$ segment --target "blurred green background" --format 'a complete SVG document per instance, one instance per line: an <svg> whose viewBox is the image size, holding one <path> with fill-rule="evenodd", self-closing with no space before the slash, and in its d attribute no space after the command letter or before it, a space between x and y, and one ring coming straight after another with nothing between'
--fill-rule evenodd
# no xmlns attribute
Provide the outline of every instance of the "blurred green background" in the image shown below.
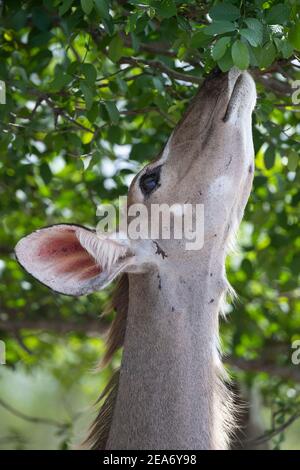
<svg viewBox="0 0 300 470"><path fill-rule="evenodd" d="M138 169L158 154L203 78L216 66L225 71L234 65L242 69L250 68L257 84L258 100L254 118L254 136L256 163L254 187L239 234L239 251L228 259L228 277L240 297L234 306L228 305L228 320L221 325L225 359L238 388L250 407L247 425L239 439L246 442L263 434L261 445L269 448L300 449L300 366L292 363L292 342L300 338L299 265L300 259L299 117L300 79L300 22L297 1L182 1L32 0L33 1L0 1L0 79L2 83L0 111L0 257L0 338L6 344L6 365L0 365L0 449L67 449L80 442L95 412L93 405L120 359L120 353L102 373L94 370L104 351L104 333L112 318L100 318L111 289L78 300L54 294L21 270L14 258L13 248L21 237L40 227L60 222L73 222L94 227L97 222L96 206L126 194L129 183ZM6 104L2 89L6 85Z"/></svg>

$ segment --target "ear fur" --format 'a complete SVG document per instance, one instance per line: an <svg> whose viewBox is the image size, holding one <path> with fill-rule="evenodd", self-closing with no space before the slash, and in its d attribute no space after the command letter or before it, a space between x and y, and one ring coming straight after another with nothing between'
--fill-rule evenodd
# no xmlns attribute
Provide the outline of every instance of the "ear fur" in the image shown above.
<svg viewBox="0 0 300 470"><path fill-rule="evenodd" d="M130 264L134 256L127 240L119 240L114 236L98 235L94 231L78 225L59 224L44 228L36 231L20 240L15 249L16 256L21 266L42 283L60 293L76 296L90 293L102 289Z"/></svg>

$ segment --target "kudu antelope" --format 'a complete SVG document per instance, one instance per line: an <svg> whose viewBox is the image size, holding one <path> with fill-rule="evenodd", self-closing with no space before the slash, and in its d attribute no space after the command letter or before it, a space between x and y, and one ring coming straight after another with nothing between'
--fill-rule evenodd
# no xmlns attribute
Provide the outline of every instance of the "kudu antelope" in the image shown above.
<svg viewBox="0 0 300 470"><path fill-rule="evenodd" d="M41 229L24 238L17 244L16 255L21 265L37 279L55 291L76 296L87 294L102 289L117 276L122 275L112 304L117 313L108 341L107 362L117 348L124 346L121 367L103 394L103 405L87 439L90 449L223 449L228 447L233 424L232 400L224 382L225 373L219 358L218 324L225 294L229 287L225 272L225 258L242 217L251 188L254 168L251 117L256 98L255 86L251 76L233 69L228 74L215 73L206 80L170 137L160 157L140 171L131 184L129 191L129 205L138 202L149 207L155 203L203 204L205 213L205 232L203 249L195 251L186 250L184 240L173 239L143 240L119 240L117 236L100 235L84 227L63 224Z"/></svg>

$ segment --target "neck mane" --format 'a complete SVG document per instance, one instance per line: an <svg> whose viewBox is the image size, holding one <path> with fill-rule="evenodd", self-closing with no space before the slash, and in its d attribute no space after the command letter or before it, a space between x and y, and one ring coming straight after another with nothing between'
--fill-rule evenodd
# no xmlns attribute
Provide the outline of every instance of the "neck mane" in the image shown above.
<svg viewBox="0 0 300 470"><path fill-rule="evenodd" d="M94 423L87 441L90 448L97 449L227 449L233 428L232 398L225 384L226 374L219 358L219 318L228 284L224 276L224 268L217 254L201 262L201 269L190 261L188 271L182 274L182 266L175 266L172 272L162 270L142 275L122 275L111 304L117 313L110 332L104 364L108 362L119 347L124 346L121 368L114 375L101 396L102 406Z"/></svg>

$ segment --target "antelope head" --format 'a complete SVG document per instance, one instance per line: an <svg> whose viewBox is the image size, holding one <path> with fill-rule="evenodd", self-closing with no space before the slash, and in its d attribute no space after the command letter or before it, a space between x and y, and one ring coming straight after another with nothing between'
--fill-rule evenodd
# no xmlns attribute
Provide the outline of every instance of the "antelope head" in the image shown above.
<svg viewBox="0 0 300 470"><path fill-rule="evenodd" d="M144 240L120 237L119 233L111 234L100 234L81 226L62 224L44 228L36 231L20 240L15 251L20 264L37 279L55 291L76 296L102 289L121 272L132 272L137 273L165 266L200 263L202 259L209 257L209 251L219 248L224 256L231 237L239 225L251 188L253 176L253 149L251 125L251 117L256 98L255 85L249 74L232 69L228 74L217 73L207 79L172 134L159 158L146 166L137 174L130 187L128 196L129 206L141 204L150 210L153 204L181 205L188 204L204 206L204 244L201 250L186 250L186 240L172 237L168 239Z"/></svg>

